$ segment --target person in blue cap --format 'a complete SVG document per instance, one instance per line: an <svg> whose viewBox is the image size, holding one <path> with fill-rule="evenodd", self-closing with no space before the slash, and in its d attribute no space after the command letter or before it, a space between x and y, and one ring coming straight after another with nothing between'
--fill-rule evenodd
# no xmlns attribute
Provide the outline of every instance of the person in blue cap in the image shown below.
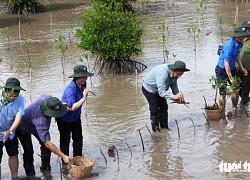
<svg viewBox="0 0 250 180"><path fill-rule="evenodd" d="M221 80L228 80L229 84L237 84L237 82L235 82L236 70L236 62L238 63L239 67L245 77L246 76L248 75L248 71L246 70L242 64L241 58L239 55L243 45L243 42L250 33L246 31L246 28L242 26L239 26L235 28L234 33L230 39L224 44L221 52L219 58L217 65L215 68L216 77ZM231 100L232 98L233 112L234 116L238 116L237 111L237 105L239 97L239 88L232 93ZM219 90L220 94L220 98L219 102L221 107L225 110L226 101L225 100L226 95L226 91L225 87L220 87Z"/></svg>
<svg viewBox="0 0 250 180"><path fill-rule="evenodd" d="M184 72L191 71L186 68L186 64L182 61L177 61L172 64L165 64L159 65L151 69L148 74L144 77L142 87L142 91L147 100L149 105L151 125L152 127L152 131L155 132L161 129L168 129L168 108L167 99L173 100L181 103L184 99L184 95L180 92L178 88L177 79L182 76ZM171 87L172 93L169 90Z"/></svg>

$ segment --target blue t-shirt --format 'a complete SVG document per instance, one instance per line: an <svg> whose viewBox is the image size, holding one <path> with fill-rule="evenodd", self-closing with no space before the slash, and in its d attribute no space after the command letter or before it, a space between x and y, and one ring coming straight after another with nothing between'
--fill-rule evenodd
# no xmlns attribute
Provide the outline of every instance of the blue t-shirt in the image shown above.
<svg viewBox="0 0 250 180"><path fill-rule="evenodd" d="M169 69L167 64L161 64L151 69L149 73L147 74L143 80L143 87L149 92L153 94L160 94L158 95L166 99L170 99L173 100L174 96L175 95L179 93L179 91L177 83L177 79L174 78L172 74L170 69ZM171 88L173 93L169 92L169 88Z"/></svg>
<svg viewBox="0 0 250 180"><path fill-rule="evenodd" d="M22 133L32 133L37 132L39 137L40 138L42 142L50 141L51 139L49 131L50 126L51 122L51 117L45 116L41 110L40 107L41 103L42 103L47 99L51 97L51 95L46 94L42 94L42 95L25 109L25 114L26 115L22 116L22 120L18 128L21 132Z"/></svg>
<svg viewBox="0 0 250 180"><path fill-rule="evenodd" d="M71 110L73 104L77 102L81 99L83 98L84 85L81 86L81 89L78 87L74 80L72 80L68 85L64 91L63 95L61 99L61 102L66 102ZM81 113L81 110L82 106L75 111L67 111L65 115L60 118L61 119L66 122L72 122L76 121L79 117Z"/></svg>
<svg viewBox="0 0 250 180"><path fill-rule="evenodd" d="M242 48L243 44L238 42L232 37L232 38L223 45L223 48L219 57L218 64L217 64L220 68L225 69L224 60L225 60L229 61L230 69L232 70L236 68L236 64L237 58Z"/></svg>
<svg viewBox="0 0 250 180"><path fill-rule="evenodd" d="M2 94L2 91L0 91L0 132L8 131L11 127L15 119L16 115L24 115L24 97L20 92L19 95L13 102L8 102L8 104L5 104L5 100ZM11 140L15 136L15 132L13 132L13 134L9 136ZM3 134L0 134L0 141L3 141Z"/></svg>

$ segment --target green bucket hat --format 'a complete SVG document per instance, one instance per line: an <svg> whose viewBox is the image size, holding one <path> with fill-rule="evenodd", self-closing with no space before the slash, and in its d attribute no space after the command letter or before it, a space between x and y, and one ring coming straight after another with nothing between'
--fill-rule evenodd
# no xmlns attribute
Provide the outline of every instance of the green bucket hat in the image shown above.
<svg viewBox="0 0 250 180"><path fill-rule="evenodd" d="M234 35L233 33L232 37L237 37L235 38L239 37L246 36L250 35L250 33L246 31L246 27L242 26L237 26L234 31Z"/></svg>
<svg viewBox="0 0 250 180"><path fill-rule="evenodd" d="M20 86L20 82L17 78L13 77L11 77L7 79L6 82L5 86L2 87L4 88L18 90L22 90L26 91Z"/></svg>
<svg viewBox="0 0 250 180"><path fill-rule="evenodd" d="M67 109L65 105L61 103L61 102L58 98L54 97L49 97L51 98L46 99L40 106L41 111L47 116L52 117L60 117L64 115L67 111Z"/></svg>
<svg viewBox="0 0 250 180"><path fill-rule="evenodd" d="M250 28L250 20L247 20L243 21L244 22L240 25L246 28Z"/></svg>
<svg viewBox="0 0 250 180"><path fill-rule="evenodd" d="M171 64L168 65L169 69L182 72L189 71L190 71L190 70L186 68L186 64L182 61L175 61L175 63Z"/></svg>
<svg viewBox="0 0 250 180"><path fill-rule="evenodd" d="M89 77L94 75L94 74L87 71L87 67L83 65L79 65L75 66L73 70L74 70L74 74L68 77L70 78L85 77Z"/></svg>

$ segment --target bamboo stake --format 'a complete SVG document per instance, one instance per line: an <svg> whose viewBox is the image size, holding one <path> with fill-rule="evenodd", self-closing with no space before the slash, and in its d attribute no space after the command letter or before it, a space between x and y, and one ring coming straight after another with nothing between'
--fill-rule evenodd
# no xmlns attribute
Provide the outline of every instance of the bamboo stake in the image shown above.
<svg viewBox="0 0 250 180"><path fill-rule="evenodd" d="M177 126L178 131L178 135L180 139L180 134L179 127L176 119L175 121Z"/></svg>
<svg viewBox="0 0 250 180"><path fill-rule="evenodd" d="M189 118L191 121L193 125L194 130L194 134L196 134L195 126L193 120L190 118Z"/></svg>
<svg viewBox="0 0 250 180"><path fill-rule="evenodd" d="M19 38L21 44L21 23L19 19Z"/></svg>
<svg viewBox="0 0 250 180"><path fill-rule="evenodd" d="M210 124L208 119L204 113L203 112L204 117L205 117L209 127L210 129Z"/></svg>
<svg viewBox="0 0 250 180"><path fill-rule="evenodd" d="M107 167L107 160L101 149L100 150L100 151L105 160L106 165Z"/></svg>
<svg viewBox="0 0 250 180"><path fill-rule="evenodd" d="M130 161L132 157L132 153L131 149L126 141L125 142L130 151L131 156L130 157Z"/></svg>
<svg viewBox="0 0 250 180"><path fill-rule="evenodd" d="M143 148L143 153L145 150L144 143L142 138L140 130L138 129L141 140Z"/></svg>
<svg viewBox="0 0 250 180"><path fill-rule="evenodd" d="M118 164L119 166L119 156L118 151L116 147L113 148L116 150L117 156Z"/></svg>
<svg viewBox="0 0 250 180"><path fill-rule="evenodd" d="M155 146L155 142L152 134L147 125L146 126L146 127L148 131L150 134L152 140Z"/></svg>

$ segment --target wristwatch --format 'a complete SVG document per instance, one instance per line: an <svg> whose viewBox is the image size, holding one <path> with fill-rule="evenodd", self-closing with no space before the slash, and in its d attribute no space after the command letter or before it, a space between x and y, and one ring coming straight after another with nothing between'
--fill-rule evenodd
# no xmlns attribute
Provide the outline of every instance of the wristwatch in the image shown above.
<svg viewBox="0 0 250 180"><path fill-rule="evenodd" d="M9 132L11 136L13 133L10 129Z"/></svg>

